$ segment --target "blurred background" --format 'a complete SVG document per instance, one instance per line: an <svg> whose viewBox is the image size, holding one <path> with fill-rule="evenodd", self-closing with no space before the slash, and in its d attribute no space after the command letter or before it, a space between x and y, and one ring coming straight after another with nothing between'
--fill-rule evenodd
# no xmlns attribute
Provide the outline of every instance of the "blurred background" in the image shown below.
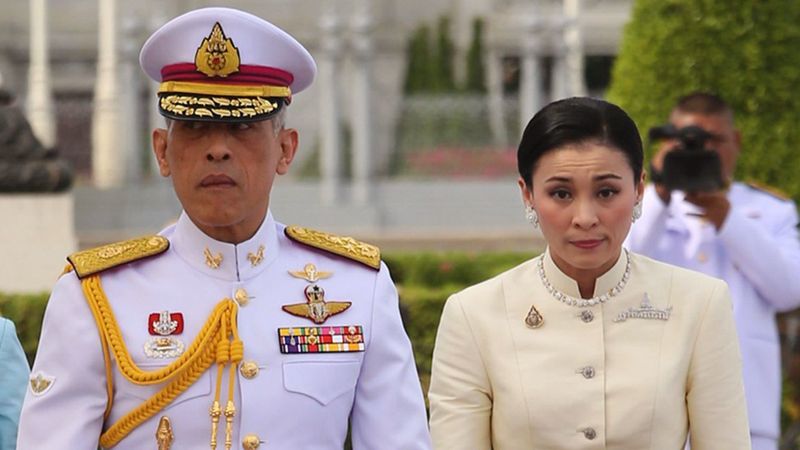
<svg viewBox="0 0 800 450"><path fill-rule="evenodd" d="M10 161L56 158L71 169L71 182L54 181L48 192L0 188L0 213L6 257L0 266L0 312L14 319L31 358L34 353L45 295L57 274L65 254L77 249L157 231L175 219L181 210L168 181L158 175L150 148L151 129L164 125L155 105L157 85L145 77L138 65L138 52L148 35L173 16L203 6L232 6L262 16L294 35L313 55L320 69L313 87L295 97L288 113L288 125L300 131L300 150L290 173L277 181L270 206L278 220L350 235L381 245L399 286L424 383L442 301L452 292L495 274L541 251L541 239L525 220L516 180L516 146L523 127L540 107L552 100L581 94L607 98L627 109L643 130L664 122L675 99L697 88L718 92L734 107L745 142L736 177L777 186L796 200L800 199L800 157L797 153L800 73L800 3L795 0L333 0L248 0L211 2L198 0L0 0L0 176L21 173ZM800 428L798 333L800 322L792 313L782 316L786 378L784 409L785 448L794 448Z"/></svg>

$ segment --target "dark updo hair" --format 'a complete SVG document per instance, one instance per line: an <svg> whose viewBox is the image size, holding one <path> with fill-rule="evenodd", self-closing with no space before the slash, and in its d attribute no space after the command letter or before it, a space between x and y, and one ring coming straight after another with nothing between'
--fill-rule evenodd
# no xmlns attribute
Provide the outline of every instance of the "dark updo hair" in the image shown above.
<svg viewBox="0 0 800 450"><path fill-rule="evenodd" d="M596 142L620 150L625 156L634 174L634 183L638 182L641 176L643 164L643 150L641 138L634 122L621 108L605 101L584 97L577 97L556 101L549 104L535 114L524 130L517 154L518 171L530 190L532 175L540 158L549 151L566 146L591 142Z"/></svg>

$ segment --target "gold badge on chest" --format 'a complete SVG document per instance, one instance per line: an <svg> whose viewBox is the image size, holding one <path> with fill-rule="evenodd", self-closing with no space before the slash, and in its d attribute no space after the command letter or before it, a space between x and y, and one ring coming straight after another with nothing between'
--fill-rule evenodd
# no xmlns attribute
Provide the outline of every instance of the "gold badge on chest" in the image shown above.
<svg viewBox="0 0 800 450"><path fill-rule="evenodd" d="M317 324L323 324L329 317L343 312L351 306L351 302L343 301L335 301L329 302L324 299L325 293L323 289L315 284L306 287L304 291L307 301L304 303L291 304L282 306L283 310L293 315L306 318Z"/></svg>

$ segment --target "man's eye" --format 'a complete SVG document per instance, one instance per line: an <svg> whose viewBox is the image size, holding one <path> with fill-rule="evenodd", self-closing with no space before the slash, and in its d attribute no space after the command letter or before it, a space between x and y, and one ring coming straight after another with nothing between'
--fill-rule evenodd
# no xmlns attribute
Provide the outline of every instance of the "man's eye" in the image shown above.
<svg viewBox="0 0 800 450"><path fill-rule="evenodd" d="M251 128L252 128L252 124L243 122L241 123L236 123L232 125L233 129L238 130L247 130Z"/></svg>

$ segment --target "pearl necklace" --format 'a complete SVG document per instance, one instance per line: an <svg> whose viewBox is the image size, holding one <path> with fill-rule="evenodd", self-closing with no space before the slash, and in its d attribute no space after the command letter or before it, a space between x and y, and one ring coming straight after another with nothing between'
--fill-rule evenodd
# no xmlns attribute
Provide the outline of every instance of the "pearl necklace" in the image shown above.
<svg viewBox="0 0 800 450"><path fill-rule="evenodd" d="M624 288L630 276L631 265L629 253L625 249L626 263L625 270L620 281L611 289L607 293L587 299L579 299L565 294L554 287L550 282L545 273L543 264L544 256L540 257L537 264L538 272L542 282L547 291L556 299L570 306L583 307L593 306L604 303L611 298L619 294Z"/></svg>

